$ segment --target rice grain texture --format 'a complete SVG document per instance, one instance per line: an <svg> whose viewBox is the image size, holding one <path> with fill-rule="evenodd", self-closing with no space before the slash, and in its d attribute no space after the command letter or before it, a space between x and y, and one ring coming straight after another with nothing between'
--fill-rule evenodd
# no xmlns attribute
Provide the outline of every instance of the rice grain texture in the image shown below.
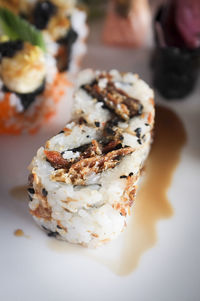
<svg viewBox="0 0 200 301"><path fill-rule="evenodd" d="M152 132L154 124L154 94L147 84L135 74L129 73L121 73L115 70L108 72L95 71L88 69L79 74L77 87L74 97L74 107L72 121L57 135L47 141L45 147L40 148L29 167L30 173L29 180L30 212L37 223L51 236L73 243L89 247L96 247L117 237L126 227L131 212L131 208L135 199L138 179L145 160L147 158L152 140Z"/></svg>

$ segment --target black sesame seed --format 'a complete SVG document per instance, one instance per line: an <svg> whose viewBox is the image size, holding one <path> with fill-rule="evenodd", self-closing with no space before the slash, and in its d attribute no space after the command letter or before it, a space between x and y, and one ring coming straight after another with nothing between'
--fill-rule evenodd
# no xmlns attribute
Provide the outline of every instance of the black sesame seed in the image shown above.
<svg viewBox="0 0 200 301"><path fill-rule="evenodd" d="M112 121L113 126L117 126L119 121L117 118L114 118Z"/></svg>
<svg viewBox="0 0 200 301"><path fill-rule="evenodd" d="M132 172L128 174L130 175L128 176L133 176L133 172Z"/></svg>
<svg viewBox="0 0 200 301"><path fill-rule="evenodd" d="M86 138L90 138L89 134L88 136L87 134Z"/></svg>
<svg viewBox="0 0 200 301"><path fill-rule="evenodd" d="M100 122L95 122L95 126L98 127L100 127Z"/></svg>
<svg viewBox="0 0 200 301"><path fill-rule="evenodd" d="M56 231L54 232L48 229L44 226L42 226L43 229L49 233L46 234L50 237L56 237L57 235L61 235Z"/></svg>
<svg viewBox="0 0 200 301"><path fill-rule="evenodd" d="M79 120L79 125L82 125L83 123L87 124L87 121L82 117L80 117Z"/></svg>
<svg viewBox="0 0 200 301"><path fill-rule="evenodd" d="M42 225L42 227L45 231L49 231L46 227Z"/></svg>
<svg viewBox="0 0 200 301"><path fill-rule="evenodd" d="M137 141L139 144L143 144L142 143L141 139L137 139Z"/></svg>
<svg viewBox="0 0 200 301"><path fill-rule="evenodd" d="M114 118L108 121L107 123L108 127L110 127L117 126L119 121L119 119L115 117Z"/></svg>
<svg viewBox="0 0 200 301"><path fill-rule="evenodd" d="M122 148L122 144L120 143L118 144L117 144L113 150L117 150Z"/></svg>
<svg viewBox="0 0 200 301"><path fill-rule="evenodd" d="M125 175L120 176L121 180L123 178L127 178L127 176Z"/></svg>
<svg viewBox="0 0 200 301"><path fill-rule="evenodd" d="M124 139L123 135L120 135L119 138L119 140L123 141Z"/></svg>
<svg viewBox="0 0 200 301"><path fill-rule="evenodd" d="M62 229L62 226L61 228L58 224L57 227L58 229Z"/></svg>
<svg viewBox="0 0 200 301"><path fill-rule="evenodd" d="M141 128L136 128L135 131L137 137L140 138L141 134Z"/></svg>
<svg viewBox="0 0 200 301"><path fill-rule="evenodd" d="M116 155L115 160L120 161L121 157L122 156L117 156Z"/></svg>
<svg viewBox="0 0 200 301"><path fill-rule="evenodd" d="M145 137L145 133L142 137L143 140Z"/></svg>
<svg viewBox="0 0 200 301"><path fill-rule="evenodd" d="M28 188L28 192L31 194L34 194L35 192L34 188Z"/></svg>
<svg viewBox="0 0 200 301"><path fill-rule="evenodd" d="M60 234L56 231L55 232L51 231L47 234L49 237L56 237L56 236Z"/></svg>
<svg viewBox="0 0 200 301"><path fill-rule="evenodd" d="M62 129L58 134L64 133L64 131Z"/></svg>
<svg viewBox="0 0 200 301"><path fill-rule="evenodd" d="M145 122L145 126L150 126L150 124L146 123Z"/></svg>
<svg viewBox="0 0 200 301"><path fill-rule="evenodd" d="M139 104L139 106L138 110L137 115L141 115L143 110L143 105L141 104Z"/></svg>
<svg viewBox="0 0 200 301"><path fill-rule="evenodd" d="M111 135L115 135L115 131L108 127L107 129L106 127L106 132Z"/></svg>
<svg viewBox="0 0 200 301"><path fill-rule="evenodd" d="M44 188L43 187L42 192L42 193L45 198L48 194L48 191Z"/></svg>
<svg viewBox="0 0 200 301"><path fill-rule="evenodd" d="M28 195L31 202L33 199L31 195L30 195Z"/></svg>

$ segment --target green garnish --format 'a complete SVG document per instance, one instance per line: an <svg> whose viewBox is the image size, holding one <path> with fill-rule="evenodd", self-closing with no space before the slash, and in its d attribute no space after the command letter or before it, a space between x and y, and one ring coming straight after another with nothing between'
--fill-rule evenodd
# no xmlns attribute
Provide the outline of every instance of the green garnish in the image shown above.
<svg viewBox="0 0 200 301"><path fill-rule="evenodd" d="M33 26L23 19L18 16L14 14L9 10L5 8L0 8L0 24L4 33L12 40L20 39L21 40L29 42L33 45L39 46L43 51L46 51L46 48L42 33Z"/></svg>

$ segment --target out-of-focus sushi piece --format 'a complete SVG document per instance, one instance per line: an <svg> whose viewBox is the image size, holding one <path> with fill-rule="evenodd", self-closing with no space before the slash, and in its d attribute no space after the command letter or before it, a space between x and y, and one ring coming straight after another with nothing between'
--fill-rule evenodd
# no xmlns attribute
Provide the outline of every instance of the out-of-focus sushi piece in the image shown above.
<svg viewBox="0 0 200 301"><path fill-rule="evenodd" d="M127 224L135 198L140 171L149 152L152 139L152 134L154 123L154 107L153 92L143 80L139 79L138 75L130 73L121 73L115 70L108 72L85 70L80 73L78 80L78 87L74 97L74 109L72 121L66 125L60 133L47 141L45 146L39 149L30 166L29 186L28 191L30 199L29 205L31 214L37 223L46 231L49 236L90 247L96 247L115 238L123 231Z"/></svg>
<svg viewBox="0 0 200 301"><path fill-rule="evenodd" d="M44 121L48 120L51 116L55 114L55 104L60 101L70 83L69 83L64 75L58 72L55 59L45 52L45 44L40 33L36 29L26 22L6 9L0 8L0 19L1 31L5 34L0 37L0 133L19 134L23 132L27 132L34 133Z"/></svg>
<svg viewBox="0 0 200 301"><path fill-rule="evenodd" d="M103 34L103 40L106 44L122 46L133 47L140 47L144 45L148 44L150 32L151 24L151 18L149 5L147 0L111 0L110 5L104 27Z"/></svg>
<svg viewBox="0 0 200 301"><path fill-rule="evenodd" d="M14 13L17 14L21 13L20 14L22 15L29 10L30 5L31 1L32 0L0 0L0 6L8 9Z"/></svg>
<svg viewBox="0 0 200 301"><path fill-rule="evenodd" d="M47 45L47 49L51 54L55 56L57 63L58 70L61 72L66 71L73 74L79 70L81 61L86 52L86 39L88 35L88 27L86 23L86 12L82 10L76 5L76 1L68 0L70 1L58 0L49 0L47 1L37 1L35 5L32 9L32 14L31 19L33 24L39 29L43 31L44 37Z"/></svg>
<svg viewBox="0 0 200 301"><path fill-rule="evenodd" d="M154 23L156 47L152 62L154 79L154 85L163 96L168 99L173 99L182 98L188 95L193 89L197 80L199 71L200 51L200 0L168 0L158 11Z"/></svg>
<svg viewBox="0 0 200 301"><path fill-rule="evenodd" d="M33 24L36 28L42 32L45 40L47 50L51 55L55 57L57 63L57 67L60 72L76 73L79 69L82 58L86 52L86 40L88 33L88 27L86 23L86 12L78 7L76 0L20 0L16 1L10 0L0 0L0 4L10 8L15 13L22 16L28 21Z"/></svg>
<svg viewBox="0 0 200 301"><path fill-rule="evenodd" d="M92 21L99 19L105 16L106 8L107 8L108 0L79 0L79 5L83 6L86 11L87 11L88 17L89 20Z"/></svg>

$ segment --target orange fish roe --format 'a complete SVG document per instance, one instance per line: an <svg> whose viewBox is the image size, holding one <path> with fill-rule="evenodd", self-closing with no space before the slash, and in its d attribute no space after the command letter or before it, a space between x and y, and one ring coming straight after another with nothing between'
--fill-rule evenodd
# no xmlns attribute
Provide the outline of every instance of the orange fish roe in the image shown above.
<svg viewBox="0 0 200 301"><path fill-rule="evenodd" d="M150 112L148 115L148 122L151 123L153 118L152 114Z"/></svg>
<svg viewBox="0 0 200 301"><path fill-rule="evenodd" d="M50 119L56 114L55 106L62 98L65 94L68 87L72 87L72 83L67 79L66 75L59 73L57 73L54 80L52 84L47 85L44 92L39 96L41 102L37 103L37 96L34 105L29 108L24 112L17 112L14 106L11 105L10 102L11 93L9 92L5 93L4 99L0 101L0 134L7 134L18 135L24 132L27 132L32 135L37 133L42 124L47 122Z"/></svg>
<svg viewBox="0 0 200 301"><path fill-rule="evenodd" d="M150 104L154 105L155 103L153 98L150 98L149 100Z"/></svg>
<svg viewBox="0 0 200 301"><path fill-rule="evenodd" d="M29 134L33 135L37 133L39 129L39 127L34 127L36 128L33 128L29 130Z"/></svg>
<svg viewBox="0 0 200 301"><path fill-rule="evenodd" d="M14 110L12 107L10 109L10 94L12 93L5 93L4 99L0 102L0 119L3 120L9 118L12 113Z"/></svg>
<svg viewBox="0 0 200 301"><path fill-rule="evenodd" d="M53 99L55 103L58 103L60 99L60 97L64 95L65 91L64 87L68 86L72 86L72 83L69 81L67 79L65 75L60 73L57 73L54 81L52 85L48 87L47 88L44 93L44 97L51 98ZM63 88L63 89L61 88L62 86Z"/></svg>

